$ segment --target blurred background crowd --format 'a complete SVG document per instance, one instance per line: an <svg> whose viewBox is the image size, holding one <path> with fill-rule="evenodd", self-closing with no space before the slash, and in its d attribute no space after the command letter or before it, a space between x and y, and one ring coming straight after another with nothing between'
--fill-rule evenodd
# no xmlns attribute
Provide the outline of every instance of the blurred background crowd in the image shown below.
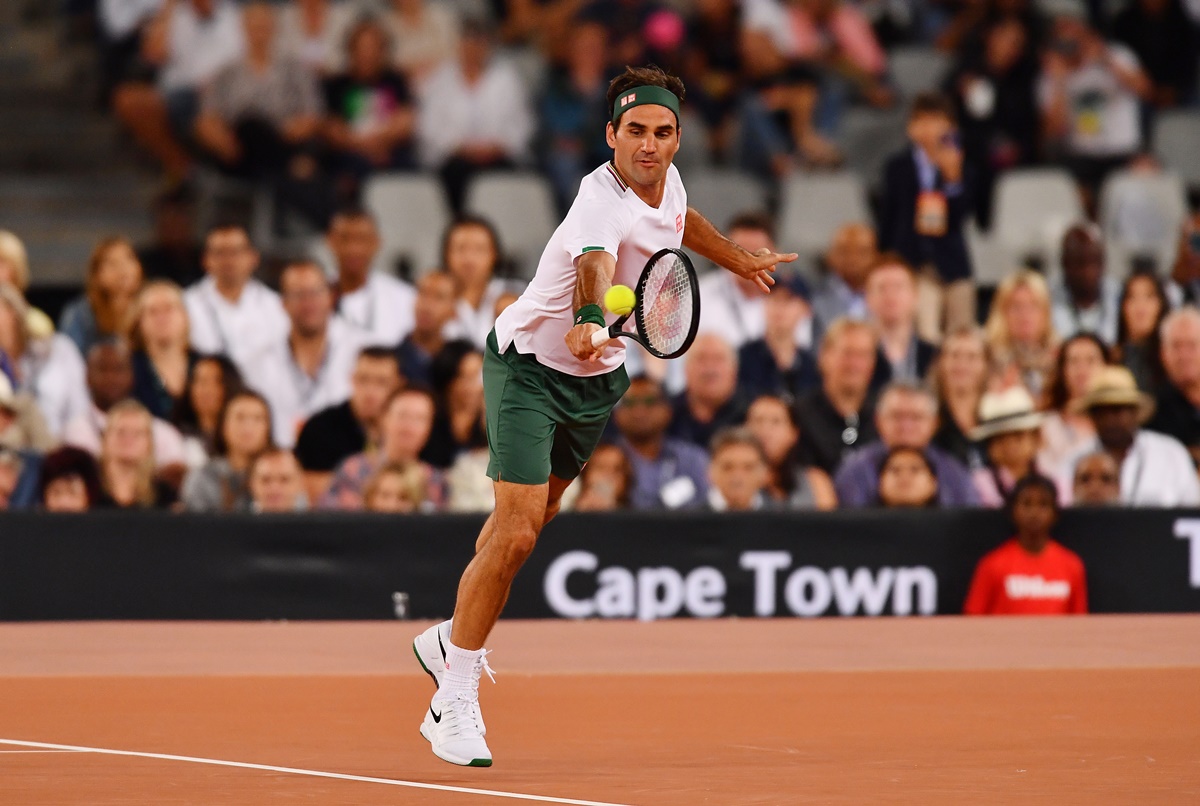
<svg viewBox="0 0 1200 806"><path fill-rule="evenodd" d="M1200 4L1192 0L584 0L66 0L13 5L0 20L0 43L12 42L0 89L15 134L0 151L0 509L172 508L189 511L487 511L492 504L482 412L482 346L497 314L520 293L582 176L605 162L606 84L626 64L658 63L687 83L679 165L691 203L743 246L799 252L769 297L701 260L701 334L683 360L663 363L630 349L631 386L566 506L580 510L1001 506L1020 478L1036 472L1053 480L1062 505L1200 506L1200 109L1197 105Z"/></svg>

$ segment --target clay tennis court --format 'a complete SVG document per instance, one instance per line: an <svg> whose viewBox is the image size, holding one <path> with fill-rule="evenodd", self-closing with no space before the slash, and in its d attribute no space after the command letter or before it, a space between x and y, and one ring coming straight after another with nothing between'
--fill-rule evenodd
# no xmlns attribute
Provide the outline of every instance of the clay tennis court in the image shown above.
<svg viewBox="0 0 1200 806"><path fill-rule="evenodd" d="M962 803L1182 803L1200 800L1200 616L1120 617L1061 619L939 619L616 622L502 622L492 639L498 684L483 681L482 698L495 767L465 770L436 760L417 730L433 686L415 663L409 644L423 623L145 623L9 624L0 627L0 803L27 806L46 804L471 804L532 802L634 804Z"/></svg>

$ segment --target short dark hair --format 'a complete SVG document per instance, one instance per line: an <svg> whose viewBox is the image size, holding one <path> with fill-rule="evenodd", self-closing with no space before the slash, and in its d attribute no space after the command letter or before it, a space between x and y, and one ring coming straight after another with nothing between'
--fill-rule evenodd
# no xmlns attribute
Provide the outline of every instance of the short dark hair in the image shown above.
<svg viewBox="0 0 1200 806"><path fill-rule="evenodd" d="M399 370L399 360L394 348L378 345L372 345L361 348L356 359L385 360L394 362Z"/></svg>
<svg viewBox="0 0 1200 806"><path fill-rule="evenodd" d="M377 222L373 213L360 203L354 202L348 202L338 206L330 220L331 226L333 221L338 219L351 220L369 220L373 225L377 226Z"/></svg>
<svg viewBox="0 0 1200 806"><path fill-rule="evenodd" d="M666 72L656 65L651 64L644 67L628 67L611 81L606 94L606 116L610 115L617 98L629 90L641 86L656 86L667 90L674 94L682 104L686 93L685 87L681 79Z"/></svg>
<svg viewBox="0 0 1200 806"><path fill-rule="evenodd" d="M95 505L99 500L101 489L99 473L95 459L90 453L77 447L63 446L45 455L41 465L38 481L39 500L44 504L47 487L55 481L76 476L82 480L86 490L89 508Z"/></svg>
<svg viewBox="0 0 1200 806"><path fill-rule="evenodd" d="M909 115L910 120L920 116L929 115L940 115L952 121L956 119L955 109L949 98L941 93L933 92L924 92L917 95L910 104Z"/></svg>
<svg viewBox="0 0 1200 806"><path fill-rule="evenodd" d="M763 232L774 242L775 236L775 227L773 218L766 211L744 211L735 215L728 224L727 231L739 229Z"/></svg>
<svg viewBox="0 0 1200 806"><path fill-rule="evenodd" d="M1056 519L1061 513L1061 506L1058 495L1058 488L1054 481L1044 475L1033 471L1018 480L1005 499L1005 508L1010 520L1012 519L1016 501L1023 492L1029 489L1041 489L1049 495L1055 514Z"/></svg>
<svg viewBox="0 0 1200 806"><path fill-rule="evenodd" d="M912 264L899 253L894 251L880 253L873 262L868 272L868 276L875 271L884 267L890 267L897 266L905 269L915 282L917 279L917 273Z"/></svg>
<svg viewBox="0 0 1200 806"><path fill-rule="evenodd" d="M1079 342L1088 342L1094 344L1099 350L1104 364L1112 364L1112 352L1105 342L1097 335L1089 331L1081 331L1069 337L1061 343L1058 349L1054 367L1044 393L1046 408L1051 411L1061 411L1068 401L1069 395L1066 387L1065 370L1068 348L1072 345Z"/></svg>
<svg viewBox="0 0 1200 806"><path fill-rule="evenodd" d="M248 228L243 222L229 219L219 219L208 227L205 234L205 241L214 234L235 231L239 231L246 236L247 240L251 240Z"/></svg>
<svg viewBox="0 0 1200 806"><path fill-rule="evenodd" d="M714 460L720 452L727 448L737 446L744 446L752 448L765 466L771 467L762 444L746 426L731 426L719 430L713 437L710 444L710 455Z"/></svg>
<svg viewBox="0 0 1200 806"><path fill-rule="evenodd" d="M285 277L290 273L305 270L312 270L319 274L324 281L325 277L325 269L316 260L306 257L289 260L284 264L279 274L278 282L281 292L283 287Z"/></svg>

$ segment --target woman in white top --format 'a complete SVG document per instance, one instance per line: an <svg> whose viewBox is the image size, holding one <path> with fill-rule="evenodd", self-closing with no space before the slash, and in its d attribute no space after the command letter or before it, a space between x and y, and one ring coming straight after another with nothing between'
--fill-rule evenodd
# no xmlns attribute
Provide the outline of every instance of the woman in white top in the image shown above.
<svg viewBox="0 0 1200 806"><path fill-rule="evenodd" d="M276 40L278 51L295 59L311 69L319 75L329 75L340 70L343 62L343 46L347 31L353 23L360 4L351 0L336 2L329 0L295 0L280 7L278 14Z"/></svg>
<svg viewBox="0 0 1200 806"><path fill-rule="evenodd" d="M57 439L68 421L91 411L91 403L86 384L86 373L82 356L69 338L54 334L35 338L29 323L30 308L19 291L11 285L0 283L0 354L7 358L14 375L14 391L27 393L35 398L52 435Z"/></svg>
<svg viewBox="0 0 1200 806"><path fill-rule="evenodd" d="M1082 448L1095 441L1095 428L1088 414L1078 412L1075 408L1087 392L1090 384L1100 369L1111 362L1108 347L1092 333L1079 333L1066 340L1061 347L1045 395L1044 408L1047 414L1042 424L1042 447L1039 455L1042 465L1065 477L1070 468L1066 465L1077 456Z"/></svg>
<svg viewBox="0 0 1200 806"><path fill-rule="evenodd" d="M424 0L392 0L384 19L393 44L393 63L413 80L418 81L447 59L453 57L457 50L460 31L460 22L449 3L431 3Z"/></svg>
<svg viewBox="0 0 1200 806"><path fill-rule="evenodd" d="M487 337L495 322L497 301L512 290L510 283L494 276L502 256L498 237L491 223L482 217L466 215L458 218L448 227L443 240L442 262L445 269L457 282L459 291L454 320L446 328L447 338L463 338L469 340L481 350L485 348Z"/></svg>

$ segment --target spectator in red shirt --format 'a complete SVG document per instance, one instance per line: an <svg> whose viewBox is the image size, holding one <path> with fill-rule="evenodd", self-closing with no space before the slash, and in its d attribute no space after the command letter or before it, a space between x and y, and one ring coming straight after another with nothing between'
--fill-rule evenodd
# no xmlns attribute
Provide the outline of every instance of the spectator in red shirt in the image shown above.
<svg viewBox="0 0 1200 806"><path fill-rule="evenodd" d="M1017 482L1010 499L1009 510L1017 535L985 556L977 566L964 608L966 615L1035 615L1082 614L1087 612L1085 573L1081 558L1052 539L1050 534L1059 517L1057 490L1053 480L1037 474L1029 474Z"/></svg>

